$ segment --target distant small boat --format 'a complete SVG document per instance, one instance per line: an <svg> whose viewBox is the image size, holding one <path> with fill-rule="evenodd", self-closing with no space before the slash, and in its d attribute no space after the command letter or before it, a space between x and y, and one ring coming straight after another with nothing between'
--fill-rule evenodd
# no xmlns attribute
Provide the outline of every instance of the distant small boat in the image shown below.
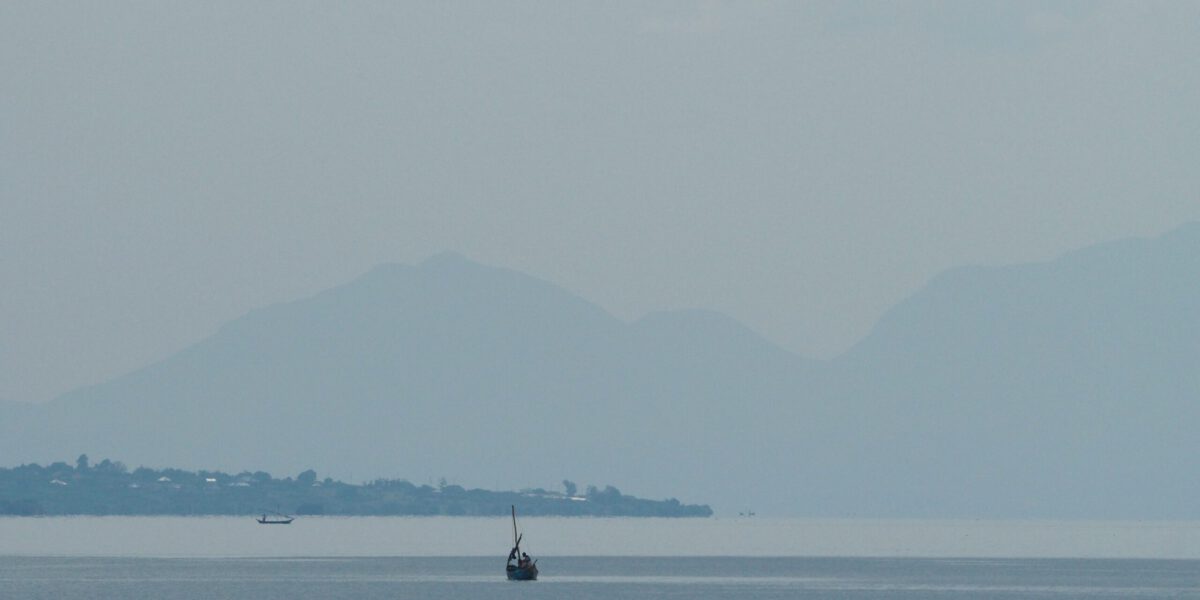
<svg viewBox="0 0 1200 600"><path fill-rule="evenodd" d="M523 535L518 535L515 514L515 504L512 509L514 545L509 554L506 569L507 579L513 581L536 581L538 573L537 561L532 559L526 554L521 552L519 545Z"/></svg>
<svg viewBox="0 0 1200 600"><path fill-rule="evenodd" d="M260 524L281 524L285 525L290 524L294 521L294 517L287 515L281 515L269 517L265 512L261 517L256 518L256 521Z"/></svg>

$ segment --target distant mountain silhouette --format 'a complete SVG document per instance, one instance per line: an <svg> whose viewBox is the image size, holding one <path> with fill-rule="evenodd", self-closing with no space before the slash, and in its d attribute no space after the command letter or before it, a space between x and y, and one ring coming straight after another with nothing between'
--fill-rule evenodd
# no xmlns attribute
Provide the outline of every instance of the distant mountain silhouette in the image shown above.
<svg viewBox="0 0 1200 600"><path fill-rule="evenodd" d="M749 506L765 513L825 516L1194 517L1200 514L1200 481L1190 470L1200 447L1200 225L1193 224L1156 239L1123 241L1088 248L1042 264L952 269L885 314L870 335L846 354L831 361L809 361L789 354L723 314L692 310L654 313L629 324L545 281L444 253L415 266L383 265L349 283L306 299L250 312L201 343L149 367L28 410L0 410L11 426L0 445L5 462L66 460L82 452L150 465L294 472L309 468L339 477L437 479L499 489L548 485L564 477L600 485L613 483L636 495L709 503L721 513Z"/></svg>
<svg viewBox="0 0 1200 600"><path fill-rule="evenodd" d="M654 497L709 498L740 478L736 468L741 456L728 449L729 431L750 431L755 405L778 401L755 391L799 369L802 362L725 317L697 310L655 314L630 325L549 283L509 270L483 266L453 254L440 254L417 266L383 265L350 283L303 300L254 311L230 323L212 337L161 362L109 382L64 395L25 419L19 429L28 432L3 448L6 462L69 458L81 453L125 457L126 462L199 468L265 468L284 473L310 468L342 477L409 477L421 483L444 476L452 482L500 488L553 485L565 477L602 486L610 483Z"/></svg>
<svg viewBox="0 0 1200 600"><path fill-rule="evenodd" d="M858 414L860 442L845 472L865 475L864 479L830 477L848 507L867 513L990 515L997 516L1193 517L1200 514L1200 479L1194 475L1194 458L1200 450L1200 255L1200 224L1191 224L1156 239L1132 239L1087 248L1046 263L993 268L960 268L947 272L886 314L867 338L832 364L823 397L844 409L834 430L853 427Z"/></svg>

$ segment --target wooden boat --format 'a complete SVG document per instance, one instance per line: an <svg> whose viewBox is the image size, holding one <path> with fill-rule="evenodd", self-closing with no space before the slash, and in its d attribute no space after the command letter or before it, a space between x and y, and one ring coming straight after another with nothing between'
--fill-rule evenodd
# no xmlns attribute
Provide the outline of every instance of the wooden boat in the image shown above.
<svg viewBox="0 0 1200 600"><path fill-rule="evenodd" d="M290 524L294 521L294 517L287 515L281 515L270 517L265 513L260 517L256 518L256 521L260 524L280 524L285 525Z"/></svg>
<svg viewBox="0 0 1200 600"><path fill-rule="evenodd" d="M538 573L537 561L532 559L527 555L521 552L519 545L523 535L518 535L515 514L515 504L512 509L514 545L510 552L506 566L507 579L513 581L536 581Z"/></svg>

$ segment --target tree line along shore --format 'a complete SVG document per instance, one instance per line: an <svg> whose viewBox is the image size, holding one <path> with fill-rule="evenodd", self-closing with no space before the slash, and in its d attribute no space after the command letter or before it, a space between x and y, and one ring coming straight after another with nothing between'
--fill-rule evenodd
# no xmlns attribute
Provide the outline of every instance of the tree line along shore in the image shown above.
<svg viewBox="0 0 1200 600"><path fill-rule="evenodd" d="M292 477L277 478L263 471L230 474L218 471L194 471L140 467L131 471L119 462L106 459L94 465L82 454L73 465L61 461L45 466L32 464L0 469L0 515L39 516L82 515L108 516L113 515L247 515L277 512L298 515L371 516L507 516L511 505L519 505L524 515L537 516L708 517L713 513L708 505L684 504L675 499L653 500L626 495L613 486L578 488L572 481L563 480L563 491L532 489L509 491L470 489L440 481L438 485L418 485L402 479L378 479L361 485L320 478L311 469Z"/></svg>

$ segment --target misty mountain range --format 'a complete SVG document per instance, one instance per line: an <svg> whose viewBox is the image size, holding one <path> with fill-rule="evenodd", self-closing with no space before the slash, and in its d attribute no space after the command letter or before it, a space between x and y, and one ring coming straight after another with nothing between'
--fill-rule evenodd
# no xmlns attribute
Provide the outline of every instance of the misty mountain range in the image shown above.
<svg viewBox="0 0 1200 600"><path fill-rule="evenodd" d="M668 311L626 322L548 282L444 253L415 266L385 264L353 281L305 299L252 311L201 342L158 363L40 405L0 403L0 463L68 460L81 453L118 457L130 464L291 473L310 468L339 478L404 477L502 489L552 485L564 478L600 485L611 483L637 495L707 503L726 514L748 507L766 515L841 516L1192 518L1200 515L1200 474L1193 466L1200 443L1200 226L1193 223L1155 239L1132 239L1090 247L1044 263L951 269L887 312L868 336L840 358L807 360L774 345L729 317L705 310Z"/></svg>

